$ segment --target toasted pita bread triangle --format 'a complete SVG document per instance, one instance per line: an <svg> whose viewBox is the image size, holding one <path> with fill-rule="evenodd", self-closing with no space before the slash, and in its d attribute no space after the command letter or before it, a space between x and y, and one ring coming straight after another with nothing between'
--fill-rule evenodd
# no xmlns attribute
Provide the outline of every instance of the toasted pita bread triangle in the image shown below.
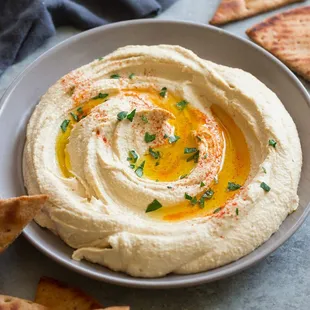
<svg viewBox="0 0 310 310"><path fill-rule="evenodd" d="M11 309L18 310L49 310L46 307L32 302L32 301L22 299L14 297L2 295L0 295L0 309L3 310L13 310Z"/></svg>
<svg viewBox="0 0 310 310"><path fill-rule="evenodd" d="M26 225L34 218L41 208L48 197L45 195L37 195L33 196L23 196L15 198L0 200L0 253L10 244L16 239Z"/></svg>
<svg viewBox="0 0 310 310"><path fill-rule="evenodd" d="M247 35L255 42L263 47L277 57L295 72L299 74L310 81L310 6L301 7L279 14L264 21L252 27L246 31Z"/></svg>
<svg viewBox="0 0 310 310"><path fill-rule="evenodd" d="M305 1L306 0L244 0L222 0L218 8L210 22L210 24L217 25L225 24L234 21L247 18L261 13L275 9L288 4Z"/></svg>
<svg viewBox="0 0 310 310"><path fill-rule="evenodd" d="M103 307L96 300L89 296L79 289L70 287L56 280L46 277L42 277L39 282L36 293L35 302L43 305L54 310L85 310L98 309Z"/></svg>

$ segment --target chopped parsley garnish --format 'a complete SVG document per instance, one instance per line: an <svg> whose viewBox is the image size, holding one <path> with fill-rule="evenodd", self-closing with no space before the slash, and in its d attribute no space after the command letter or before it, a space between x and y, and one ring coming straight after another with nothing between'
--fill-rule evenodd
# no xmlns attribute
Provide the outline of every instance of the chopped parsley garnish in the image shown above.
<svg viewBox="0 0 310 310"><path fill-rule="evenodd" d="M138 154L134 151L136 150L131 150L130 149L129 154L128 160L130 160L134 163L136 163L136 162L138 158Z"/></svg>
<svg viewBox="0 0 310 310"><path fill-rule="evenodd" d="M214 193L215 192L211 189L209 189L203 194L202 198L203 197L207 199L211 199L213 197Z"/></svg>
<svg viewBox="0 0 310 310"><path fill-rule="evenodd" d="M105 57L99 57L98 59L99 61L103 59Z"/></svg>
<svg viewBox="0 0 310 310"><path fill-rule="evenodd" d="M184 147L184 154L188 154L192 153L197 152L197 148L190 148L186 147L185 149Z"/></svg>
<svg viewBox="0 0 310 310"><path fill-rule="evenodd" d="M277 143L274 139L270 139L269 141L269 145L275 148Z"/></svg>
<svg viewBox="0 0 310 310"><path fill-rule="evenodd" d="M172 189L174 187L170 186L167 186L168 189Z"/></svg>
<svg viewBox="0 0 310 310"><path fill-rule="evenodd" d="M205 185L206 184L202 181L201 180L200 187L204 187Z"/></svg>
<svg viewBox="0 0 310 310"><path fill-rule="evenodd" d="M101 93L101 92L96 96L91 99L106 99L104 98L108 97L109 94L105 93Z"/></svg>
<svg viewBox="0 0 310 310"><path fill-rule="evenodd" d="M185 192L184 197L186 200L190 200L190 202L193 198L193 197L186 193Z"/></svg>
<svg viewBox="0 0 310 310"><path fill-rule="evenodd" d="M228 182L228 186L227 187L228 191L233 191L237 190L241 188L241 185L238 184L233 182Z"/></svg>
<svg viewBox="0 0 310 310"><path fill-rule="evenodd" d="M156 134L151 134L147 132L146 132L144 137L144 141L147 143L154 141L156 137Z"/></svg>
<svg viewBox="0 0 310 310"><path fill-rule="evenodd" d="M220 207L216 209L213 211L213 214L217 213L222 210L221 209Z"/></svg>
<svg viewBox="0 0 310 310"><path fill-rule="evenodd" d="M70 120L66 120L68 119L64 120L60 126L63 132L65 132L70 122Z"/></svg>
<svg viewBox="0 0 310 310"><path fill-rule="evenodd" d="M268 192L272 189L264 182L263 181L260 185L260 186L264 191Z"/></svg>
<svg viewBox="0 0 310 310"><path fill-rule="evenodd" d="M193 197L191 201L191 204L194 205L197 203L197 198L195 197Z"/></svg>
<svg viewBox="0 0 310 310"><path fill-rule="evenodd" d="M158 160L155 164L155 166L158 166L159 164Z"/></svg>
<svg viewBox="0 0 310 310"><path fill-rule="evenodd" d="M129 79L133 79L133 78L135 75L136 74L132 73L129 75Z"/></svg>
<svg viewBox="0 0 310 310"><path fill-rule="evenodd" d="M130 164L129 168L130 167L132 169L136 168L135 167L135 165L134 164Z"/></svg>
<svg viewBox="0 0 310 310"><path fill-rule="evenodd" d="M203 157L205 160L208 156L208 154L205 154Z"/></svg>
<svg viewBox="0 0 310 310"><path fill-rule="evenodd" d="M126 118L128 113L129 112L123 111L119 112L117 115L117 119L120 121Z"/></svg>
<svg viewBox="0 0 310 310"><path fill-rule="evenodd" d="M163 87L160 92L159 95L164 98L166 97L167 89L167 87Z"/></svg>
<svg viewBox="0 0 310 310"><path fill-rule="evenodd" d="M119 79L120 77L120 75L118 74L114 74L109 77L112 79Z"/></svg>
<svg viewBox="0 0 310 310"><path fill-rule="evenodd" d="M176 104L176 107L180 110L184 110L184 109L188 104L189 102L185 100L183 100L179 102Z"/></svg>
<svg viewBox="0 0 310 310"><path fill-rule="evenodd" d="M179 136L173 135L168 137L170 138L168 140L170 144L177 142L180 138Z"/></svg>
<svg viewBox="0 0 310 310"><path fill-rule="evenodd" d="M132 122L136 112L136 109L132 110L127 116L127 119L131 122Z"/></svg>
<svg viewBox="0 0 310 310"><path fill-rule="evenodd" d="M72 112L70 112L70 114L75 121L78 121L78 116Z"/></svg>
<svg viewBox="0 0 310 310"><path fill-rule="evenodd" d="M160 202L156 199L154 199L153 202L150 203L147 208L145 212L147 213L150 212L155 211L161 208L162 206Z"/></svg>
<svg viewBox="0 0 310 310"><path fill-rule="evenodd" d="M265 168L263 166L262 168L263 171L266 175L267 172Z"/></svg>
<svg viewBox="0 0 310 310"><path fill-rule="evenodd" d="M185 199L190 201L192 205L195 205L197 202L197 198L195 197L190 196L189 194L185 193L184 196Z"/></svg>
<svg viewBox="0 0 310 310"><path fill-rule="evenodd" d="M237 207L235 210L237 217L239 214L239 209Z"/></svg>
<svg viewBox="0 0 310 310"><path fill-rule="evenodd" d="M149 150L149 154L155 159L158 159L160 156L160 152L158 151L154 151L150 146Z"/></svg>
<svg viewBox="0 0 310 310"><path fill-rule="evenodd" d="M202 210L205 206L204 204L205 202L205 198L202 196L199 201L199 206Z"/></svg>
<svg viewBox="0 0 310 310"><path fill-rule="evenodd" d="M83 112L83 111L82 107L78 107L80 108L77 108L77 112L80 114L84 113Z"/></svg>
<svg viewBox="0 0 310 310"><path fill-rule="evenodd" d="M135 172L138 177L142 177L143 175L143 168L144 170L145 161L143 161L139 167L135 170Z"/></svg>
<svg viewBox="0 0 310 310"><path fill-rule="evenodd" d="M188 162L192 160L194 160L195 163L197 163L199 158L199 151L196 151L193 155L188 158L187 157L187 162Z"/></svg>
<svg viewBox="0 0 310 310"><path fill-rule="evenodd" d="M187 174L183 174L185 175L181 175L180 178L181 179L183 179L187 177Z"/></svg>
<svg viewBox="0 0 310 310"><path fill-rule="evenodd" d="M144 115L142 115L141 118L144 123L148 123L148 120L146 116Z"/></svg>

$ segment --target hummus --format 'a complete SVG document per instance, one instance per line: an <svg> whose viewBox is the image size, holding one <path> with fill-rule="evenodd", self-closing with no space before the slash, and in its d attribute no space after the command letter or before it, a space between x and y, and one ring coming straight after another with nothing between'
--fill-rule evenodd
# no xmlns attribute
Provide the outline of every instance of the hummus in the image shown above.
<svg viewBox="0 0 310 310"><path fill-rule="evenodd" d="M268 239L279 227L282 222L298 205L297 190L302 162L301 146L295 124L276 95L252 75L241 70L222 66L200 58L192 52L179 46L160 45L156 46L126 46L69 73L53 85L42 98L28 124L23 167L25 186L30 194L48 194L49 201L36 218L38 224L49 229L75 250L72 257L76 260L84 259L137 277L157 277L172 273L185 274L208 270L236 260L252 251Z"/></svg>

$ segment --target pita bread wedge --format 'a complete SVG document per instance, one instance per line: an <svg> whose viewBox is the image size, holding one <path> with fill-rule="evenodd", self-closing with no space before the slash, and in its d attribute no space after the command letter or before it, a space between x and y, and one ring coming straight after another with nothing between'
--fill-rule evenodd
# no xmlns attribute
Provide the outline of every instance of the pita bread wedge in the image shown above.
<svg viewBox="0 0 310 310"><path fill-rule="evenodd" d="M301 7L279 14L264 21L252 27L246 31L247 35L255 42L263 47L277 57L295 72L299 74L310 81L310 6Z"/></svg>
<svg viewBox="0 0 310 310"><path fill-rule="evenodd" d="M13 310L11 309L18 310L45 310L49 309L44 306L34 303L31 301L18 298L9 296L1 295L0 296L0 309L3 310Z"/></svg>
<svg viewBox="0 0 310 310"><path fill-rule="evenodd" d="M43 305L54 310L84 310L99 309L103 307L96 300L89 296L79 289L70 287L56 280L46 277L42 277L39 282L36 293L35 302Z"/></svg>
<svg viewBox="0 0 310 310"><path fill-rule="evenodd" d="M218 8L210 22L210 24L217 25L225 24L234 21L247 18L258 14L278 8L285 5L297 2L301 2L305 0L222 0Z"/></svg>
<svg viewBox="0 0 310 310"><path fill-rule="evenodd" d="M0 253L10 244L16 239L26 225L34 218L41 208L47 199L47 195L37 195L33 196L23 196L15 198L0 200Z"/></svg>

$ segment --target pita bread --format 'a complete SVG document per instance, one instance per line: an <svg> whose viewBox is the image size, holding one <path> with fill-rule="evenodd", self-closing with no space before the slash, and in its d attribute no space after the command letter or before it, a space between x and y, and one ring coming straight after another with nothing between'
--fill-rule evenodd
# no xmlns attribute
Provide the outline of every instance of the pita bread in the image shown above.
<svg viewBox="0 0 310 310"><path fill-rule="evenodd" d="M15 240L22 231L25 226L34 218L41 208L48 197L45 195L36 195L34 196L24 196L2 200L0 200L0 253L10 244Z"/></svg>
<svg viewBox="0 0 310 310"><path fill-rule="evenodd" d="M277 15L273 17L269 18L247 30L247 34L252 40L266 49L277 57L295 72L299 74L310 81L310 6L300 7Z"/></svg>
<svg viewBox="0 0 310 310"><path fill-rule="evenodd" d="M18 310L45 310L49 309L44 306L37 304L27 300L21 299L14 297L2 295L0 295L0 309L3 310L13 310L11 309Z"/></svg>
<svg viewBox="0 0 310 310"><path fill-rule="evenodd" d="M42 277L39 282L36 293L35 302L43 305L54 310L85 310L98 309L102 308L102 305L79 289L70 287L56 280L46 277Z"/></svg>
<svg viewBox="0 0 310 310"><path fill-rule="evenodd" d="M217 25L225 24L234 21L247 18L258 14L278 8L285 5L297 2L301 2L305 0L222 0L210 23L210 24Z"/></svg>

